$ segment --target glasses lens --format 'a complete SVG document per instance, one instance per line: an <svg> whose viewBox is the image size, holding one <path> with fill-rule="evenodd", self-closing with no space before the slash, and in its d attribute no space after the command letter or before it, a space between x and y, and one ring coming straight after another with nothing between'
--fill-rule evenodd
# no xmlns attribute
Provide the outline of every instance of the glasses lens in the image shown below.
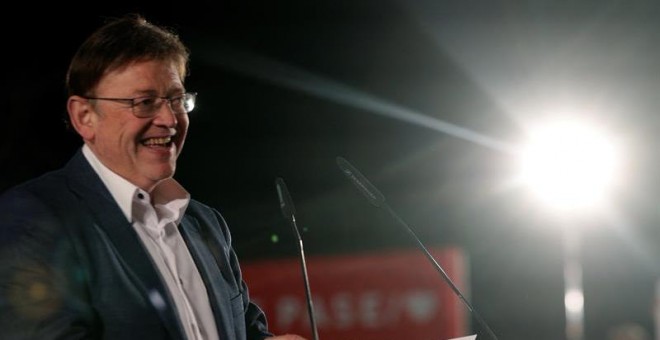
<svg viewBox="0 0 660 340"><path fill-rule="evenodd" d="M143 97L141 98L137 98L133 100L133 110L135 115L139 117L149 117L155 114L161 105L163 100L157 97Z"/></svg>
<svg viewBox="0 0 660 340"><path fill-rule="evenodd" d="M160 97L149 97L137 98L133 100L133 110L135 115L139 117L151 117L155 115L161 107L164 102L167 101L169 106L173 113L178 114L183 114L192 111L195 105L196 93L186 93L181 96L174 97L169 99Z"/></svg>
<svg viewBox="0 0 660 340"><path fill-rule="evenodd" d="M193 110L195 106L196 98L197 93L185 93L183 96L183 108L185 112L189 112Z"/></svg>

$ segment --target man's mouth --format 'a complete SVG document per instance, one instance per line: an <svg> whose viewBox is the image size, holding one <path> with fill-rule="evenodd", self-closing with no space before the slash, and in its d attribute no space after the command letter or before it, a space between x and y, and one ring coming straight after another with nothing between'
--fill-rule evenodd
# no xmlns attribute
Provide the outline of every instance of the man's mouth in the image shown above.
<svg viewBox="0 0 660 340"><path fill-rule="evenodd" d="M156 146L167 147L171 146L172 142L173 136L169 136L167 137L159 137L147 138L141 141L142 144L146 146Z"/></svg>

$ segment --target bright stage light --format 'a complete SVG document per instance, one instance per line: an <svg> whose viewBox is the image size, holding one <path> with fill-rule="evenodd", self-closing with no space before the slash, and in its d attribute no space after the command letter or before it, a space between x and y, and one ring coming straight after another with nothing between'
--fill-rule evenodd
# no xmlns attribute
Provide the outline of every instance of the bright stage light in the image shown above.
<svg viewBox="0 0 660 340"><path fill-rule="evenodd" d="M597 129L594 124L586 125L575 122L564 121L559 123L545 124L541 128L530 131L530 141L521 150L520 156L521 168L521 180L545 203L561 212L591 212L605 203L618 178L620 162L618 151L613 142L604 132ZM580 231L572 224L567 228L563 228L565 253L564 268L564 302L566 322L566 339L571 340L584 340L584 297L582 285L582 269L580 258Z"/></svg>
<svg viewBox="0 0 660 340"><path fill-rule="evenodd" d="M587 126L568 122L564 122L551 125L547 125L531 134L531 142L521 150L521 175L523 183L529 187L544 201L557 208L567 209L590 208L603 201L617 178L618 157L616 149L611 141L601 132Z"/></svg>
<svg viewBox="0 0 660 340"><path fill-rule="evenodd" d="M570 312L571 315L575 314L576 315L582 315L584 308L584 297L583 293L581 289L573 289L565 293L564 301L566 310Z"/></svg>

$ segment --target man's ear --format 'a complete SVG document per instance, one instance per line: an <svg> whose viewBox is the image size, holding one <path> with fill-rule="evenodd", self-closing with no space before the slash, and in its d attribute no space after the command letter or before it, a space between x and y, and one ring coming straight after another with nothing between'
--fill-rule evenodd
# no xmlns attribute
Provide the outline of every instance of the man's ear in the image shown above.
<svg viewBox="0 0 660 340"><path fill-rule="evenodd" d="M97 120L97 116L88 100L82 97L74 95L70 97L67 102L67 110L71 124L84 141L93 141L95 133L95 128Z"/></svg>

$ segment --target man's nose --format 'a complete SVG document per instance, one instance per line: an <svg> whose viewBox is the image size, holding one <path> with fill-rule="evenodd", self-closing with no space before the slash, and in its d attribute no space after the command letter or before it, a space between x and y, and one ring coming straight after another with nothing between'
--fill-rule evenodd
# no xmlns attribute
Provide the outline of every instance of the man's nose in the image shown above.
<svg viewBox="0 0 660 340"><path fill-rule="evenodd" d="M170 127L174 127L178 124L177 114L172 109L168 100L163 99L156 111L155 116L154 123L160 125Z"/></svg>

